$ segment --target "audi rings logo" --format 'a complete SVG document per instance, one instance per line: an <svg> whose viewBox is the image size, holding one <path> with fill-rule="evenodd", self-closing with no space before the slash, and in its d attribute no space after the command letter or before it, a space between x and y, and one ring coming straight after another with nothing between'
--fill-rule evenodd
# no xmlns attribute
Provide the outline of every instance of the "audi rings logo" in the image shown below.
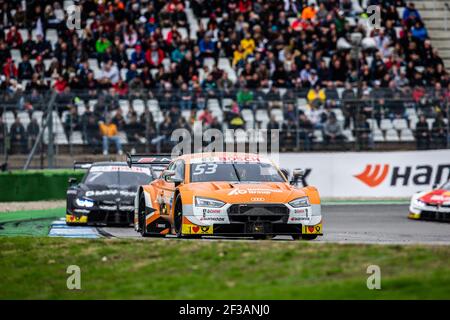
<svg viewBox="0 0 450 320"><path fill-rule="evenodd" d="M249 199L253 202L261 202L265 201L265 198L261 198L256 197Z"/></svg>

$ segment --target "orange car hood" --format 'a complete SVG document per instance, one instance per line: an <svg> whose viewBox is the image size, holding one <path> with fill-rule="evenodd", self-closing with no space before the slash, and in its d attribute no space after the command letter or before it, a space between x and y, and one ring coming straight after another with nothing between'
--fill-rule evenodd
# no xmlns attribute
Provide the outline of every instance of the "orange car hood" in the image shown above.
<svg viewBox="0 0 450 320"><path fill-rule="evenodd" d="M285 203L297 198L300 197L306 196L306 194L303 190L293 187L286 183L238 183L216 182L201 182L197 183L192 183L187 187L197 196L208 197L223 201L227 203L245 203L249 202L278 203Z"/></svg>

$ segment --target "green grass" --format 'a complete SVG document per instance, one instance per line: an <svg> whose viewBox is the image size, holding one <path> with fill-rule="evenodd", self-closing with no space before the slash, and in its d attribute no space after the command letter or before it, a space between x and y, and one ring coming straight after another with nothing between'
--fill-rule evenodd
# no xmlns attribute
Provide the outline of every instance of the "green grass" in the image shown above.
<svg viewBox="0 0 450 320"><path fill-rule="evenodd" d="M7 212L0 213L0 236L47 236L52 222L57 218L64 217L65 213L65 208L53 208L55 209L19 211Z"/></svg>
<svg viewBox="0 0 450 320"><path fill-rule="evenodd" d="M285 241L246 242L238 241L211 241L160 239L149 241L106 239L95 240L15 237L0 239L0 299L117 299L121 298L152 299L450 299L450 246L407 246L347 245ZM70 291L66 287L66 268L70 265L78 265L81 269L81 290ZM380 265L382 276L382 290L367 290L367 265Z"/></svg>

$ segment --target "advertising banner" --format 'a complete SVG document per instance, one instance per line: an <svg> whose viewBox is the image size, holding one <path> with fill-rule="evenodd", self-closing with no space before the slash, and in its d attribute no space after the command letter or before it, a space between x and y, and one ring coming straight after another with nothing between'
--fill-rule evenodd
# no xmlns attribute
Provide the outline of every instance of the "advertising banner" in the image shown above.
<svg viewBox="0 0 450 320"><path fill-rule="evenodd" d="M450 177L450 150L430 150L426 151L380 152L305 153L287 153L279 155L280 167L287 169L291 172L295 168L305 169L305 180L308 185L313 185L317 187L322 197L336 197L349 198L353 197L374 198L402 198L409 197L416 192L430 189L435 185L439 185L447 181Z"/></svg>

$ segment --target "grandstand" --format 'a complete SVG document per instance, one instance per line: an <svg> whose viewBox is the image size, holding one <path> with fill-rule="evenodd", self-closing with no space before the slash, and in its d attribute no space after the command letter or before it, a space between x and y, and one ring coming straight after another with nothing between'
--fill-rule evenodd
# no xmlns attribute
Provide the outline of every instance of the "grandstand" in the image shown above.
<svg viewBox="0 0 450 320"><path fill-rule="evenodd" d="M101 154L104 131L99 131L99 122L112 122L118 129L116 136L126 151L153 151L170 148L170 133L178 127L196 131L211 127L223 130L228 128L239 129L234 133L226 132L225 143L250 143L264 139L261 135L253 137L250 129L281 130L280 147L285 151L439 148L449 147L449 112L450 84L448 71L448 37L437 29L436 23L445 27L442 15L432 12L448 10L444 0L433 9L433 1L373 0L291 0L281 1L249 0L209 1L191 0L83 1L9 1L1 8L0 55L1 76L0 85L0 152L23 159L31 150L41 130L45 130L37 150L43 152L51 139L57 155ZM81 29L68 30L66 9L73 4L81 8ZM381 29L371 25L365 9L370 5L379 5L381 9ZM114 145L108 152L116 152Z"/></svg>

